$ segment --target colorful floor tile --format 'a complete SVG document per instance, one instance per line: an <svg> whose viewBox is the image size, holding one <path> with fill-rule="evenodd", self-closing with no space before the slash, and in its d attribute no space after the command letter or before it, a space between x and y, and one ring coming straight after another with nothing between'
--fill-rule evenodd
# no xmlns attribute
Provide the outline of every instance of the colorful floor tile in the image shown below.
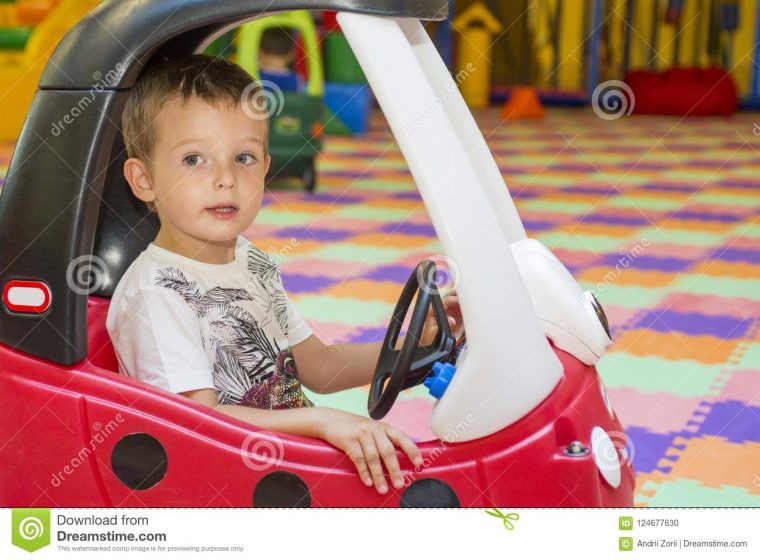
<svg viewBox="0 0 760 560"><path fill-rule="evenodd" d="M760 161L756 156L760 140L750 134L756 116L743 114L730 119L683 120L642 118L601 121L588 111L552 110L544 121L502 124L493 110L477 114L529 233L553 249L586 289L593 289L607 309L616 342L598 366L613 402L633 441L638 505L760 505L760 338ZM409 213L421 201L397 148L388 146L389 131L380 116L364 139L330 138L325 152L340 154L340 164L321 169L319 194L335 194L322 211L315 210L316 234L326 248L287 257L283 265L285 283L295 301L302 301L310 318L337 330L333 341L367 342L381 340L389 313L356 301L391 305L415 262L426 254L418 249L429 239L430 255L442 252L425 210ZM431 439L428 421L433 401L420 391L410 398L402 397L386 420L420 440ZM317 404L345 404L346 396L315 395ZM351 171L357 177L369 170L378 173L350 184L335 181ZM286 193L298 212L310 195ZM308 220L299 231L284 227L283 237L300 234L310 239ZM368 227L324 225L354 218ZM356 390L351 394L363 402L367 392ZM375 159L383 152L384 168L377 167ZM314 280L311 294L306 274ZM339 318L345 308L352 316ZM327 226L332 237L322 237ZM250 235L256 241L256 225ZM337 326L355 327L349 332Z"/></svg>

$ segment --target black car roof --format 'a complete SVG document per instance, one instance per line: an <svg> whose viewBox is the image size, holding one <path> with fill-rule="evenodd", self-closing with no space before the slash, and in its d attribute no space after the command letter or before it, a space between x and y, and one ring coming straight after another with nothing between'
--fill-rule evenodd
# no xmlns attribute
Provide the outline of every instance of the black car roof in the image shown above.
<svg viewBox="0 0 760 560"><path fill-rule="evenodd" d="M172 58L195 52L229 28L269 13L299 9L348 11L382 16L440 20L448 16L448 0L116 0L105 0L66 34L48 61L11 160L0 200L0 287L5 288L9 282L29 280L43 282L50 288L51 306L42 314L12 312L4 305L0 320L0 341L24 352L68 366L87 356L87 291L71 287L79 272L70 267L82 256L93 255L98 284L93 294L109 298L127 267L157 234L157 218L132 196L121 172L126 157L119 124L126 99L143 68L156 57ZM104 263L106 270L98 270L98 263Z"/></svg>
<svg viewBox="0 0 760 560"><path fill-rule="evenodd" d="M388 17L412 17L424 20L446 19L448 12L448 0L336 0L328 1L306 0L160 0L151 1L119 0L103 2L64 37L51 59L56 64L48 64L40 80L40 87L48 89L89 89L93 83L92 73L98 71L104 74L119 65L127 69L114 87L118 89L131 87L138 78L141 65L131 63L133 58L141 62L158 48L163 49L164 53L179 51L185 53L189 42L199 43L226 28L254 18L264 13L295 10L331 10L357 12ZM97 37L102 37L103 45L93 44Z"/></svg>

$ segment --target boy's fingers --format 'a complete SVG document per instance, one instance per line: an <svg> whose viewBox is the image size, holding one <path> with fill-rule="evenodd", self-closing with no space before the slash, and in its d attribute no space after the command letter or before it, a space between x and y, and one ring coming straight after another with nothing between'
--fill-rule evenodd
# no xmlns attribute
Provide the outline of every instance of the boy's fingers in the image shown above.
<svg viewBox="0 0 760 560"><path fill-rule="evenodd" d="M372 486L372 478L364 458L364 454L360 445L357 443L350 446L346 451L349 458L354 463L358 473L364 484L368 486Z"/></svg>
<svg viewBox="0 0 760 560"><path fill-rule="evenodd" d="M448 310L459 305L459 298L456 296L445 296L442 301L444 309Z"/></svg>
<svg viewBox="0 0 760 560"><path fill-rule="evenodd" d="M374 439L371 434L367 434L366 436L362 437L360 441L365 460L368 466L376 487L379 492L383 494L387 492L387 486L382 468L382 463Z"/></svg>
<svg viewBox="0 0 760 560"><path fill-rule="evenodd" d="M416 467L422 464L422 456L420 451L414 442L404 433L394 428L387 429L388 436L409 458Z"/></svg>
<svg viewBox="0 0 760 560"><path fill-rule="evenodd" d="M388 471L390 479L396 489L403 487L403 480L400 473L400 466L396 454L394 445L392 444L385 431L379 431L374 433L375 442Z"/></svg>
<svg viewBox="0 0 760 560"><path fill-rule="evenodd" d="M454 296L449 299L444 300L443 305L444 303L444 309L448 312L459 312L460 310L459 301L458 297Z"/></svg>

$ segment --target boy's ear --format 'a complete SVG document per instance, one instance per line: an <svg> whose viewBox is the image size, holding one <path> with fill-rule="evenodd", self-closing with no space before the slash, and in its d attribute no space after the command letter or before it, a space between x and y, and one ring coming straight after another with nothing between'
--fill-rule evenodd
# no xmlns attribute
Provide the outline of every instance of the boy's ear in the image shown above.
<svg viewBox="0 0 760 560"><path fill-rule="evenodd" d="M264 175L266 176L268 174L271 162L271 155L267 154L265 162L265 171Z"/></svg>
<svg viewBox="0 0 760 560"><path fill-rule="evenodd" d="M144 202L151 202L156 200L156 197L147 165L142 160L135 158L128 158L124 164L124 175L135 197Z"/></svg>

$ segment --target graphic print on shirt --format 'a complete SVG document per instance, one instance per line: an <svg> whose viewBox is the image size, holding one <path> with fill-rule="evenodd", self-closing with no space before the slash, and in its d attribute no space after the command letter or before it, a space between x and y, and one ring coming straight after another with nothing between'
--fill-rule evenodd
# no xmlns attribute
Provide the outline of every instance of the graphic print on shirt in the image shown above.
<svg viewBox="0 0 760 560"><path fill-rule="evenodd" d="M195 281L188 278L182 270L172 267L161 268L154 279L157 286L171 289L180 295L198 317L208 322L210 334L208 340L204 337L203 342L208 354L213 356L213 369L214 381L221 404L236 404L258 408L276 409L314 406L302 392L291 348L280 348L276 337L267 337L265 329L269 323L260 324L252 314L236 302L252 301L264 310L267 318L274 318L280 331L287 337L288 333L286 298L281 286L279 267L257 248L250 246L248 252L249 281L256 282L262 293L244 289L218 287L202 292Z"/></svg>
<svg viewBox="0 0 760 560"><path fill-rule="evenodd" d="M267 295L267 304L270 306L266 309L268 316L274 316L283 333L288 337L287 309L285 295L281 288L282 284L279 267L263 252L251 246L248 251L247 267L249 272L255 279L259 280L259 284L263 290Z"/></svg>

